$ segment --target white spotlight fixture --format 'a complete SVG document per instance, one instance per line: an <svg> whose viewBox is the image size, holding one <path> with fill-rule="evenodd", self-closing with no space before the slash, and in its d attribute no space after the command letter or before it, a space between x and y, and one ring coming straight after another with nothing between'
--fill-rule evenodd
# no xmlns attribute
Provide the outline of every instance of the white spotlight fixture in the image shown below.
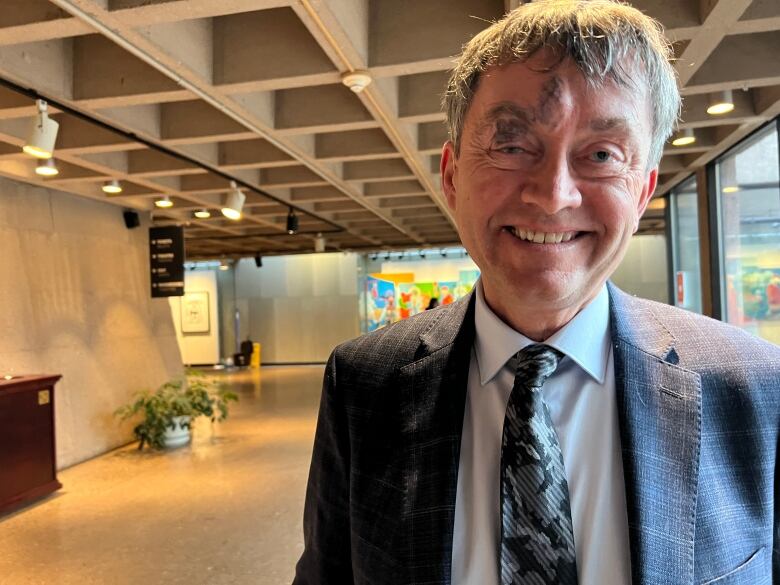
<svg viewBox="0 0 780 585"><path fill-rule="evenodd" d="M315 252L317 253L321 253L325 252L326 246L326 240L321 233L317 233L314 244Z"/></svg>
<svg viewBox="0 0 780 585"><path fill-rule="evenodd" d="M59 171L53 158L41 160L41 162L36 166L35 173L41 176L48 177L59 175Z"/></svg>
<svg viewBox="0 0 780 585"><path fill-rule="evenodd" d="M707 109L707 113L711 115L721 115L726 114L734 110L735 106L733 100L733 95L731 90L726 90L710 95L710 98Z"/></svg>
<svg viewBox="0 0 780 585"><path fill-rule="evenodd" d="M367 71L355 71L344 73L341 78L342 83L355 93L359 93L365 89L372 81L372 78Z"/></svg>
<svg viewBox="0 0 780 585"><path fill-rule="evenodd" d="M689 128L685 128L676 135L672 142L672 145L677 147L686 146L692 144L697 140L694 134L693 129Z"/></svg>
<svg viewBox="0 0 780 585"><path fill-rule="evenodd" d="M197 218L202 219L206 219L211 217L209 210L204 208L205 209L201 209L194 212L194 216Z"/></svg>
<svg viewBox="0 0 780 585"><path fill-rule="evenodd" d="M167 196L164 196L159 199L155 200L155 206L159 207L160 208L168 208L173 207L174 203L170 200L170 197L166 195Z"/></svg>
<svg viewBox="0 0 780 585"><path fill-rule="evenodd" d="M298 231L299 225L299 221L292 208L290 208L288 213L286 226L286 230L289 235L295 235Z"/></svg>
<svg viewBox="0 0 780 585"><path fill-rule="evenodd" d="M225 202L221 210L222 214L229 219L237 221L241 219L242 214L241 213L246 197L237 187L235 180L230 182L231 189L225 198Z"/></svg>
<svg viewBox="0 0 780 585"><path fill-rule="evenodd" d="M112 178L112 180L105 182L102 188L103 192L110 194L118 194L122 192L122 188L118 180Z"/></svg>
<svg viewBox="0 0 780 585"><path fill-rule="evenodd" d="M27 140L21 150L27 154L37 158L47 159L52 157L58 131L59 123L48 117L46 101L40 99L36 101L38 112L32 123Z"/></svg>

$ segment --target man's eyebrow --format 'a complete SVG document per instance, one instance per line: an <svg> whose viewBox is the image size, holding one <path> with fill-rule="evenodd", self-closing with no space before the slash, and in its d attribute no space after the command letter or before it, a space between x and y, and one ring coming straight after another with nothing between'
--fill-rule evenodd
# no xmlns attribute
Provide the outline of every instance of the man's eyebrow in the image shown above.
<svg viewBox="0 0 780 585"><path fill-rule="evenodd" d="M534 123L534 115L531 108L525 108L511 102L500 102L490 107L482 117L479 130L483 132L494 127L497 120L505 120L514 122L520 127L527 127Z"/></svg>
<svg viewBox="0 0 780 585"><path fill-rule="evenodd" d="M617 130L626 131L630 127L630 123L626 118L618 117L613 117L611 118L601 118L595 119L590 122L590 128L594 131L604 131Z"/></svg>

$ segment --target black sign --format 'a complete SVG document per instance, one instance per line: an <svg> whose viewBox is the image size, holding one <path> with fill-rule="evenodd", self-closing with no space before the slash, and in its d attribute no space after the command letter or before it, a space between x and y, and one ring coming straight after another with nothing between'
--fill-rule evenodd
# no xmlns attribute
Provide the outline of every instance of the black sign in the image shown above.
<svg viewBox="0 0 780 585"><path fill-rule="evenodd" d="M183 228L175 226L149 227L149 239L151 282L151 294L152 298L159 297L184 296L184 241Z"/></svg>

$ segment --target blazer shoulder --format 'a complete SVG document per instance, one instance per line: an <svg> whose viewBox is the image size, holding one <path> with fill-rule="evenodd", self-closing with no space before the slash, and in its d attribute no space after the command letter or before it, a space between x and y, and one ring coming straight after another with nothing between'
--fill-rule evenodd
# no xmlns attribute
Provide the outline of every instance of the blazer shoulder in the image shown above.
<svg viewBox="0 0 780 585"><path fill-rule="evenodd" d="M678 357L680 366L704 373L712 373L721 375L738 385L747 384L780 390L780 347L733 325L676 307L643 299L634 299L638 303L644 305L667 330L674 341L674 349Z"/></svg>
<svg viewBox="0 0 780 585"><path fill-rule="evenodd" d="M350 370L365 371L373 376L385 371L394 371L413 362L421 357L424 350L423 336L438 327L449 326L448 318L457 308L454 303L427 311L340 344L334 349L332 357L340 368L345 367Z"/></svg>

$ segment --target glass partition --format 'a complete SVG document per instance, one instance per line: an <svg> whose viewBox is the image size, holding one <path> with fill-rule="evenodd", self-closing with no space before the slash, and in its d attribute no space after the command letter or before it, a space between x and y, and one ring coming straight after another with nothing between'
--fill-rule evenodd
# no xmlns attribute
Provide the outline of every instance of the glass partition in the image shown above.
<svg viewBox="0 0 780 585"><path fill-rule="evenodd" d="M721 284L725 320L774 343L780 344L780 196L777 122L774 122L758 132L716 161L716 186L718 198L720 243L723 280Z"/></svg>
<svg viewBox="0 0 780 585"><path fill-rule="evenodd" d="M673 276L675 289L673 301L675 305L698 313L702 312L699 223L697 199L697 184L695 175L683 182L671 192L670 199Z"/></svg>

